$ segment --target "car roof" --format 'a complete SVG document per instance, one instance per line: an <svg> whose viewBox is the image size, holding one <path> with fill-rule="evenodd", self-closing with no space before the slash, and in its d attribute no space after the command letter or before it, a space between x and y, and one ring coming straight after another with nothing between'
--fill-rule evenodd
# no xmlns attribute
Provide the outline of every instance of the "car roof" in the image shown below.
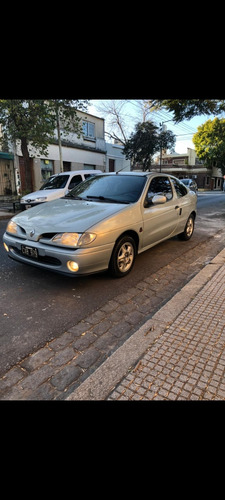
<svg viewBox="0 0 225 500"><path fill-rule="evenodd" d="M170 179L174 179L179 182L183 182L175 176L169 173L158 172L154 171L120 171L116 172L109 172L101 174L106 176L109 175L129 176L141 176L149 178L156 176L159 177L170 177Z"/></svg>
<svg viewBox="0 0 225 500"><path fill-rule="evenodd" d="M139 176L143 176L157 174L157 172L143 171L119 171L115 172L106 172L102 174L105 175L126 175ZM163 174L166 175L168 174ZM159 175L161 175L160 173Z"/></svg>

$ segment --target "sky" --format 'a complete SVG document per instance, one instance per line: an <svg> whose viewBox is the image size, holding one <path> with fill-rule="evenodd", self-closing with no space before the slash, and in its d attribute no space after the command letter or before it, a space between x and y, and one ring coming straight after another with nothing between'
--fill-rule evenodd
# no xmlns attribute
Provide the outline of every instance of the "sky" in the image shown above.
<svg viewBox="0 0 225 500"><path fill-rule="evenodd" d="M192 141L192 137L197 131L197 127L209 119L214 119L215 115L203 115L197 116L189 120L185 120L180 123L175 125L172 120L172 114L164 110L162 111L152 113L151 118L154 123L159 126L163 121L167 129L172 131L176 136L175 152L181 154L187 153L187 148L191 148L194 149L194 145ZM136 124L140 120L141 115L137 103L134 99L133 101L127 101L127 103L124 107L124 117L126 121L128 136L134 131L135 122ZM103 113L98 110L98 106L105 101L97 100L90 100L90 105L87 111L95 116L99 116L105 118L105 130L110 131L109 120L109 116L107 117L103 116ZM106 142L109 142L108 138Z"/></svg>

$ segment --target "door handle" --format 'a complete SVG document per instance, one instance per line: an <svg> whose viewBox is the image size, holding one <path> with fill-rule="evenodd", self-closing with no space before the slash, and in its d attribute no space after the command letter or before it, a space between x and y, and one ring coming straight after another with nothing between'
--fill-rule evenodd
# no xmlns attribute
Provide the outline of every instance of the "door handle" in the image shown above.
<svg viewBox="0 0 225 500"><path fill-rule="evenodd" d="M177 206L179 205L175 206L175 210L181 207Z"/></svg>

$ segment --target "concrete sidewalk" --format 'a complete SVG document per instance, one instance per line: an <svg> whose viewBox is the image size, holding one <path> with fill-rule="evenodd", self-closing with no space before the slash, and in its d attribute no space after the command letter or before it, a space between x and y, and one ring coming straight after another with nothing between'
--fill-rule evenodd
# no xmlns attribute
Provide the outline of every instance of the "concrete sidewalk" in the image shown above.
<svg viewBox="0 0 225 500"><path fill-rule="evenodd" d="M71 401L80 400L106 400L110 401L137 400L225 400L225 248L150 319L143 325L66 399Z"/></svg>

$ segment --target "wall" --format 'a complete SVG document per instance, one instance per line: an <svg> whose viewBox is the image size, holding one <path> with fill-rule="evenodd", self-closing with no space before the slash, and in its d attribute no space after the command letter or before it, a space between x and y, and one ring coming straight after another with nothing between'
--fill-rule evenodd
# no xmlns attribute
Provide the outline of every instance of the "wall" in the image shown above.
<svg viewBox="0 0 225 500"><path fill-rule="evenodd" d="M107 143L106 144L107 153L106 172L109 172L109 159L114 160L114 171L118 171L118 170L122 169L125 171L130 170L130 160L126 160L125 156L123 153L123 146L117 144Z"/></svg>

